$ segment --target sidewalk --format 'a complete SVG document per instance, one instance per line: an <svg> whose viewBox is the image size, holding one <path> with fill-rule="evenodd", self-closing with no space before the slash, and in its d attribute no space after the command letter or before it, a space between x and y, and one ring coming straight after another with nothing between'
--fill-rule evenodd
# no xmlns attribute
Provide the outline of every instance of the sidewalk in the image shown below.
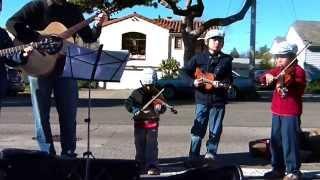
<svg viewBox="0 0 320 180"><path fill-rule="evenodd" d="M91 92L91 98L95 100L124 100L128 98L133 89L121 89L117 90L97 89L92 89ZM273 91L257 91L257 93L259 97L255 98L250 98L248 99L244 98L236 99L235 101L266 101L271 101ZM11 101L13 100L22 102L23 100L30 104L30 94L26 93L22 93L17 96L13 97L6 97L3 102L5 106L7 101ZM320 94L312 94L308 93L303 95L303 101L306 102L320 102ZM89 90L87 89L80 89L79 92L79 99L82 100L87 100L89 97ZM178 101L180 102L186 100L180 98ZM188 101L192 99L192 97L188 97Z"/></svg>
<svg viewBox="0 0 320 180"><path fill-rule="evenodd" d="M303 95L303 101L312 102L320 102L320 94L316 94L306 93ZM272 98L273 91L257 91L258 96L259 94L259 99L263 100L267 100Z"/></svg>
<svg viewBox="0 0 320 180"><path fill-rule="evenodd" d="M133 90L134 89L128 89L114 90L98 89L94 89L92 90L91 91L91 98L96 99L127 99L130 94ZM79 91L79 97L80 99L84 98L88 98L89 96L89 90L87 89L82 89L80 90Z"/></svg>
<svg viewBox="0 0 320 180"><path fill-rule="evenodd" d="M91 91L91 98L96 99L127 99L130 94L133 90L134 89L124 89L114 90L98 89L94 89L92 90ZM273 91L257 91L257 94L260 96L255 100L269 100L271 101ZM303 100L309 102L320 102L320 94L312 94L308 93L303 95ZM81 99L85 99L89 97L88 89L82 89L80 90L79 91L79 98ZM246 99L242 99L245 101L246 101Z"/></svg>

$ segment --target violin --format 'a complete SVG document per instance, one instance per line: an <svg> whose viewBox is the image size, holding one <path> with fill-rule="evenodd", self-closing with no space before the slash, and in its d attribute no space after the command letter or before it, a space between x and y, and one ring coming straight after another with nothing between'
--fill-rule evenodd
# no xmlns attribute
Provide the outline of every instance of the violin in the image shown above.
<svg viewBox="0 0 320 180"><path fill-rule="evenodd" d="M153 101L154 106L155 104L159 104L163 105L167 108L171 110L170 111L174 114L177 114L179 112L174 108L175 107L166 103L166 102L159 98L158 98Z"/></svg>
<svg viewBox="0 0 320 180"><path fill-rule="evenodd" d="M214 82L216 78L214 74L213 73L205 72L198 67L197 66L195 73L194 72L195 79L197 79L201 81L202 83L202 88L207 91L211 92L215 89L214 84ZM229 84L225 83L219 82L218 87L220 87L229 88L230 86Z"/></svg>
<svg viewBox="0 0 320 180"><path fill-rule="evenodd" d="M288 92L288 88L287 87L290 82L294 79L295 71L294 72L295 68L294 66L289 67L291 68L287 68L287 70L283 72L285 73L280 73L277 79L276 87L281 96L282 97L286 97Z"/></svg>

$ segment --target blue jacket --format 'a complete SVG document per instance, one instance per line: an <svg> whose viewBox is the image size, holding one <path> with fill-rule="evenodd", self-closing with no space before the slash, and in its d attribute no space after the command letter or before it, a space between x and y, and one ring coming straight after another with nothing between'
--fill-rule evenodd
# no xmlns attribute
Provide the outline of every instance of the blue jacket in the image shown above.
<svg viewBox="0 0 320 180"><path fill-rule="evenodd" d="M194 74L197 67L206 72L213 73L216 78L215 80L221 81L227 83L232 83L232 60L233 60L232 56L225 54L221 52L214 56L207 51L206 52L197 54L192 57L185 65L184 69L187 74L194 80ZM195 100L197 104L214 105L224 105L227 101L227 89L223 88L217 88L212 92L208 92L198 88L195 88Z"/></svg>

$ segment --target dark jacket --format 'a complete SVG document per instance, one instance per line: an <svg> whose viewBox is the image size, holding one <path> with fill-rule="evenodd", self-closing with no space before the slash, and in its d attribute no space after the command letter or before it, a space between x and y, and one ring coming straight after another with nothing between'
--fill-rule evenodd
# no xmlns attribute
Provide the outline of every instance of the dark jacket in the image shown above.
<svg viewBox="0 0 320 180"><path fill-rule="evenodd" d="M9 19L6 24L8 30L19 40L25 43L38 40L39 34L37 31L45 29L50 23L56 21L61 23L68 28L84 20L82 13L78 7L70 3L66 3L65 5L61 6L54 4L48 5L47 1L35 0L37 1L32 1L27 4L10 18ZM77 32L84 42L88 43L95 42L99 36L101 31L101 27L94 28L91 30L89 26L87 26Z"/></svg>
<svg viewBox="0 0 320 180"><path fill-rule="evenodd" d="M221 52L215 56L211 55L207 50L206 52L197 54L192 57L186 64L184 68L185 72L194 80L194 74L197 67L198 67L205 72L213 73L216 78L215 80L221 81L225 83L232 83L232 60L233 60L232 56L225 54ZM214 105L224 105L227 101L227 88L217 88L212 92L208 92L196 87L195 92L195 100L197 104Z"/></svg>
<svg viewBox="0 0 320 180"><path fill-rule="evenodd" d="M147 87L142 87L137 89L133 91L129 97L125 102L125 106L128 111L133 114L142 109L145 104L150 100L160 91L153 86L148 86L151 88L149 89L145 88ZM140 121L154 119L159 119L159 113L156 113L154 110L153 104L151 104L146 108L145 112L141 112L138 116L134 117L134 120ZM161 94L159 97L159 98L164 100L164 98Z"/></svg>

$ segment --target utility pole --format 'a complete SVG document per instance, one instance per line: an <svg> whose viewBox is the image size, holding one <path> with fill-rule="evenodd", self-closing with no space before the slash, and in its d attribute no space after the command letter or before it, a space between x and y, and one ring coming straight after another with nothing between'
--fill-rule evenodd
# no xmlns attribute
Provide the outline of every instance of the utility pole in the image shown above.
<svg viewBox="0 0 320 180"><path fill-rule="evenodd" d="M254 86L254 89L256 89L255 82L255 50L256 32L256 0L252 0L251 9L251 24L250 31L251 29L250 36L250 50L249 73L249 77L252 82Z"/></svg>

